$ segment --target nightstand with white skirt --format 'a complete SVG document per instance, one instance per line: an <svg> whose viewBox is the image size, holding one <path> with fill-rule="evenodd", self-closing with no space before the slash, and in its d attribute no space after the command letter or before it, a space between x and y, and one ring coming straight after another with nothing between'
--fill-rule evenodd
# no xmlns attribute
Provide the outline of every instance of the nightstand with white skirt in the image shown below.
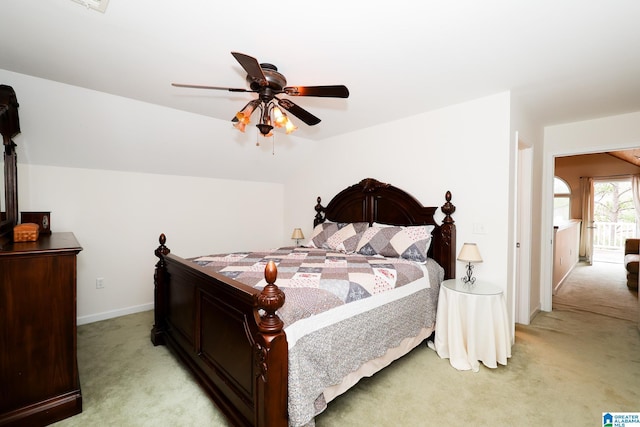
<svg viewBox="0 0 640 427"><path fill-rule="evenodd" d="M508 316L504 295L501 289L494 285L480 281L470 285L464 283L459 279L451 279L443 282L440 289L436 322L435 341L435 349L441 358L449 358L451 365L458 370L468 370L479 371L479 362L490 368L497 368L497 363L507 365L507 358L511 357L511 340Z"/></svg>

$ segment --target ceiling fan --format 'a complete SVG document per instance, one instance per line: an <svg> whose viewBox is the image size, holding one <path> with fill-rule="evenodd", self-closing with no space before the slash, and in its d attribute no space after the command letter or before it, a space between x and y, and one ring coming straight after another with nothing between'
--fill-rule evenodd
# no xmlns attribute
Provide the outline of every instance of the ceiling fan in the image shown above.
<svg viewBox="0 0 640 427"><path fill-rule="evenodd" d="M279 73L275 65L267 63L259 63L256 58L237 52L230 52L247 73L247 81L250 89L171 83L176 87L221 90L233 92L251 92L259 94L257 98L247 103L244 108L233 117L234 126L243 133L255 108L260 110L260 122L256 125L262 135L268 137L273 135L272 131L274 127L284 127L287 135L297 129L289 120L283 109L295 116L310 126L318 124L321 120L289 99L277 97L280 95L343 98L349 98L349 92L346 86L342 85L314 86L288 86L285 76Z"/></svg>

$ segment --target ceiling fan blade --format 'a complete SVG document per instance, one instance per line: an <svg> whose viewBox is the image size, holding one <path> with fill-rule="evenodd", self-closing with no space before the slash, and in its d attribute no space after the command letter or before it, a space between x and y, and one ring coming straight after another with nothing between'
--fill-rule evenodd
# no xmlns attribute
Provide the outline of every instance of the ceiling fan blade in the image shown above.
<svg viewBox="0 0 640 427"><path fill-rule="evenodd" d="M191 88L204 89L220 90L224 90L232 92L255 92L255 91L247 89L241 88L232 88L212 86L200 85L188 84L172 83L172 86L177 87Z"/></svg>
<svg viewBox="0 0 640 427"><path fill-rule="evenodd" d="M230 52L236 59L244 69L247 73L250 79L255 81L261 86L265 86L268 84L267 80L259 63L256 58L237 52Z"/></svg>
<svg viewBox="0 0 640 427"><path fill-rule="evenodd" d="M276 98L278 101L278 105L288 111L308 125L311 126L318 124L321 120L301 107L291 101L287 99L282 99Z"/></svg>
<svg viewBox="0 0 640 427"><path fill-rule="evenodd" d="M349 97L349 91L347 87L343 85L329 85L327 86L296 86L286 87L282 90L288 95L293 96L305 96L324 97L347 98Z"/></svg>

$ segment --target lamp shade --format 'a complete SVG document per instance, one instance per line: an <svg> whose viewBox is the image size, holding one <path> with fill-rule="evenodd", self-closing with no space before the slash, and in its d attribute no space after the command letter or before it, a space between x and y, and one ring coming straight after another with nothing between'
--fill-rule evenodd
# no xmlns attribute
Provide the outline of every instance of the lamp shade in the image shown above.
<svg viewBox="0 0 640 427"><path fill-rule="evenodd" d="M479 263L483 261L478 249L477 245L474 243L464 243L462 248L458 256L457 260L465 262L474 263Z"/></svg>
<svg viewBox="0 0 640 427"><path fill-rule="evenodd" d="M295 240L304 239L304 236L300 228L294 228L291 238L292 239L297 239Z"/></svg>

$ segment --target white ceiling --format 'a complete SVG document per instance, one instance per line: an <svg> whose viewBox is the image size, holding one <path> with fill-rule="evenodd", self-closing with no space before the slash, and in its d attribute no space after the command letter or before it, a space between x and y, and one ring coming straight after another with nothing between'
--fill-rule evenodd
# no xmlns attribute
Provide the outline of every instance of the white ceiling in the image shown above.
<svg viewBox="0 0 640 427"><path fill-rule="evenodd" d="M319 125L310 128L299 121L298 137L321 139L510 89L526 109L542 126L640 110L640 0L627 0L433 1L397 0L393 2L328 0L320 2L279 1L272 4L263 1L159 0L110 0L104 15L70 0L2 0L0 7L0 68L12 71L218 118L229 121L253 94L173 88L171 82L245 88L245 73L229 52L237 50L278 66L290 85L345 84L350 90L350 99L296 97L292 100L323 120Z"/></svg>

